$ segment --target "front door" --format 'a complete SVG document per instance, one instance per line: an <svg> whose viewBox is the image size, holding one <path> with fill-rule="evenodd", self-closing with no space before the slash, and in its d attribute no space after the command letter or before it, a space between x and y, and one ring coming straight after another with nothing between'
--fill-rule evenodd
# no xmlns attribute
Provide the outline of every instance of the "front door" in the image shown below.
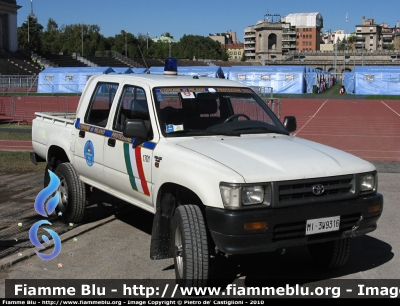
<svg viewBox="0 0 400 306"><path fill-rule="evenodd" d="M153 139L148 101L151 92L146 93L145 86L124 85L113 120L111 137L107 137L104 146L104 173L112 193L149 211L155 212L152 203L152 169L153 151L156 144L151 140ZM122 128L123 124L126 119L142 119L149 128L149 139L141 142L136 139L124 139L122 132Z"/></svg>

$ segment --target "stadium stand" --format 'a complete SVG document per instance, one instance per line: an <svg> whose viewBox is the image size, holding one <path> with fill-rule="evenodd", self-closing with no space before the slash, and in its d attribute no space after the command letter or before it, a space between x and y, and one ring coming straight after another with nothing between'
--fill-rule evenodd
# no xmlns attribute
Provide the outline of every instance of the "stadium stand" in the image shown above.
<svg viewBox="0 0 400 306"><path fill-rule="evenodd" d="M150 59L150 58L143 60L143 58L134 58L134 61L138 63L141 67L145 67L149 68L153 66L164 66L165 62L164 60L158 59Z"/></svg>
<svg viewBox="0 0 400 306"><path fill-rule="evenodd" d="M89 66L85 64L78 60L73 56L69 55L56 54L52 54L47 52L46 53L42 53L33 55L34 60L36 57L36 61L47 67L86 67Z"/></svg>
<svg viewBox="0 0 400 306"><path fill-rule="evenodd" d="M28 56L23 54L1 51L0 54L0 75L36 75L42 70L40 66L36 63Z"/></svg>
<svg viewBox="0 0 400 306"><path fill-rule="evenodd" d="M116 58L110 57L87 56L86 56L84 58L97 65L97 66L104 67L129 67L129 65L121 60Z"/></svg>

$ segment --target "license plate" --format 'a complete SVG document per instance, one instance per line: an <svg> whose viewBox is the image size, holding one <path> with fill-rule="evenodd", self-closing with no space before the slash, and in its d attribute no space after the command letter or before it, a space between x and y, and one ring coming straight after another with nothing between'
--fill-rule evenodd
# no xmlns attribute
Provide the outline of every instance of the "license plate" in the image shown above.
<svg viewBox="0 0 400 306"><path fill-rule="evenodd" d="M306 227L306 235L316 234L326 232L335 231L339 230L340 222L340 216L333 216L335 217L331 217L315 219L307 220Z"/></svg>

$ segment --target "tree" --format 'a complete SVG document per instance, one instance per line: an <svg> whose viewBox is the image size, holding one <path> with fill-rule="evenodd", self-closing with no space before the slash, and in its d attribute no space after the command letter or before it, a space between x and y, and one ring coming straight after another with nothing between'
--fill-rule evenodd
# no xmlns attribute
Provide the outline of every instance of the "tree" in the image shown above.
<svg viewBox="0 0 400 306"><path fill-rule="evenodd" d="M58 28L58 24L52 19L50 18L48 21L46 29L42 34L42 51L45 52L49 52L53 54L57 54L61 49L61 36L60 32Z"/></svg>
<svg viewBox="0 0 400 306"><path fill-rule="evenodd" d="M226 46L224 46L224 48L222 50L221 54L221 58L223 61L227 61L229 60L229 56L228 52L226 48Z"/></svg>
<svg viewBox="0 0 400 306"><path fill-rule="evenodd" d="M171 43L159 42L155 42L149 38L147 34L140 34L136 37L132 34L124 31L112 37L105 37L100 34L100 27L97 25L77 24L65 25L59 27L55 20L49 18L44 32L42 26L38 24L36 19L30 17L29 22L24 23L18 30L18 39L20 50L29 50L37 52L41 51L56 54L60 52L67 55L71 55L74 53L82 53L82 56L93 56L98 52L111 50L124 55L127 53L128 58L158 58L162 59L168 57L171 51L171 56L183 59L191 59L195 58L202 59L222 60L226 61L230 58L225 49L221 47L220 43L208 37L192 35L186 35L178 42ZM170 32L166 32L162 35L174 39ZM28 46L28 24L29 28L30 46Z"/></svg>
<svg viewBox="0 0 400 306"><path fill-rule="evenodd" d="M241 59L241 62L245 62L246 60L245 52L243 51Z"/></svg>
<svg viewBox="0 0 400 306"><path fill-rule="evenodd" d="M341 51L345 50L347 41L346 41L344 37L343 41L338 37L336 41L335 48L336 50Z"/></svg>
<svg viewBox="0 0 400 306"><path fill-rule="evenodd" d="M41 38L43 26L37 22L37 17L29 15L27 18L26 22L21 25L18 29L18 33L17 34L18 38L19 50L25 51L36 52L41 52Z"/></svg>
<svg viewBox="0 0 400 306"><path fill-rule="evenodd" d="M220 43L214 40L209 37L198 36L194 35L184 35L181 39L179 43L181 45L180 52L177 57L182 58L189 59L193 59L194 56L198 59L222 59L223 55L223 51L221 47Z"/></svg>
<svg viewBox="0 0 400 306"><path fill-rule="evenodd" d="M352 34L348 37L348 49L354 50L355 49L355 45L357 37L354 33Z"/></svg>

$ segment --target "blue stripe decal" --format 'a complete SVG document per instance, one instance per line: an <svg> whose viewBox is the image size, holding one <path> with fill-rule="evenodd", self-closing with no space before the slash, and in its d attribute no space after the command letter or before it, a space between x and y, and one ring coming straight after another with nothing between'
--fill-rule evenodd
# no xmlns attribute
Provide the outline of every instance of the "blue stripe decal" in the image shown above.
<svg viewBox="0 0 400 306"><path fill-rule="evenodd" d="M91 133L102 135L105 137L107 137L122 141L126 143L133 143L135 142L135 138L128 138L123 136L122 132L118 132L101 128L94 126L83 124L80 123L80 119L78 117L75 124L75 128L84 131ZM152 150L154 150L157 144L149 141L142 144L142 147Z"/></svg>

